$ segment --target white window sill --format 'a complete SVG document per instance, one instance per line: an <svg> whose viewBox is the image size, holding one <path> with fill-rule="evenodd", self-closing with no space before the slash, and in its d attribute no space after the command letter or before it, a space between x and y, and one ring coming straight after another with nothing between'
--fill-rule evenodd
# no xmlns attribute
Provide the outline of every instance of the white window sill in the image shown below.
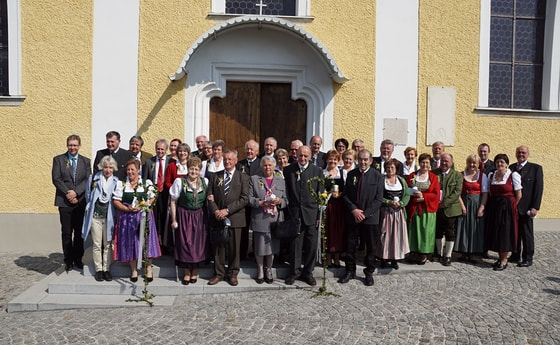
<svg viewBox="0 0 560 345"><path fill-rule="evenodd" d="M478 115L487 116L492 116L524 118L547 119L560 119L560 110L540 110L520 109L498 108L479 107L475 107L474 110Z"/></svg>
<svg viewBox="0 0 560 345"><path fill-rule="evenodd" d="M291 21L291 22L302 23L309 23L313 21L315 17L309 16L273 16L280 18ZM222 20L226 20L235 17L244 16L247 14L238 14L216 13L209 13L207 17L211 19ZM256 14L252 15L250 16L260 16ZM261 15L264 16L268 16L266 15Z"/></svg>
<svg viewBox="0 0 560 345"><path fill-rule="evenodd" d="M23 95L15 95L13 96L0 96L0 106L18 106L22 105L27 96Z"/></svg>

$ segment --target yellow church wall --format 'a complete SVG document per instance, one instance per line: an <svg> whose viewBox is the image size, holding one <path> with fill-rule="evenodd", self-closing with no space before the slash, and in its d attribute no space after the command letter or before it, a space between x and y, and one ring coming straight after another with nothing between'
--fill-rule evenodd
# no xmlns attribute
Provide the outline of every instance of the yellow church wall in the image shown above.
<svg viewBox="0 0 560 345"><path fill-rule="evenodd" d="M560 133L560 121L548 119L524 118L500 115L494 116L485 116L477 114L474 110L478 103L479 32L480 24L478 2L470 1L455 2L451 4L445 0L434 0L420 2L418 118L418 145L419 153L426 152L431 153L431 147L426 145L427 115L427 87L432 86L456 87L456 112L455 145L445 150L453 154L456 168L462 171L467 155L477 152L478 145L483 142L489 143L491 150L491 160L497 153L507 153L511 163L516 162L515 148L520 145L527 145L530 149L529 161L543 165L545 189L539 217L546 218L559 218L560 214L556 206L557 200L553 182L560 178L560 154L556 140L557 133Z"/></svg>
<svg viewBox="0 0 560 345"><path fill-rule="evenodd" d="M363 139L367 148L373 148L374 118L375 73L375 1L338 1L334 0L311 7L314 20L308 24L299 24L320 40L323 45L327 47L334 58L339 68L350 81L343 84L332 83L335 91L334 130L333 140L343 137L350 141L356 138ZM324 143L325 147L333 147L334 143Z"/></svg>
<svg viewBox="0 0 560 345"><path fill-rule="evenodd" d="M2 128L0 141L0 213L51 213L57 211L54 205L54 188L51 181L52 158L56 155L66 152L66 137L74 132L82 137L82 152L91 152L89 136L91 132L91 84L93 8L91 2L78 2L69 0L49 1L20 0L21 20L22 94L28 96L21 106L0 106L0 121Z"/></svg>

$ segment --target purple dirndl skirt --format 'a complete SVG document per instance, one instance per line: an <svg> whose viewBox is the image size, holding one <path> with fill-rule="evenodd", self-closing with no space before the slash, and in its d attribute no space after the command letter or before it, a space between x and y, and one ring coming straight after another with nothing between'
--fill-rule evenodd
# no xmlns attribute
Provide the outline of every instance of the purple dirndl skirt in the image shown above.
<svg viewBox="0 0 560 345"><path fill-rule="evenodd" d="M205 261L208 257L208 227L207 214L203 208L192 210L181 207L177 207L177 219L179 226L175 231L175 261L178 266L183 266L188 263L197 263Z"/></svg>
<svg viewBox="0 0 560 345"><path fill-rule="evenodd" d="M120 212L118 218L115 232L114 247L114 259L120 261L126 262L133 261L138 259L139 231L142 211L133 213L125 212ZM158 237L155 220L154 219L153 212L149 212L149 226L146 226L145 231L149 231L146 246L147 244L147 258L155 258L161 256L161 252Z"/></svg>

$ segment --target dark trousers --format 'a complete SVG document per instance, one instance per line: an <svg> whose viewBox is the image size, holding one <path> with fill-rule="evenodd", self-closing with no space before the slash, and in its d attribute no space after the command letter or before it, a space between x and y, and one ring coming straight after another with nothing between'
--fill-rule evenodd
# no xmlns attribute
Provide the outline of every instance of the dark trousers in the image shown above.
<svg viewBox="0 0 560 345"><path fill-rule="evenodd" d="M436 222L436 239L441 239L445 236L446 241L455 241L456 237L456 229L457 217L447 217L444 212L442 208L437 211Z"/></svg>
<svg viewBox="0 0 560 345"><path fill-rule="evenodd" d="M300 234L291 241L290 249L290 273L294 276L302 276L311 275L315 267L317 250L318 230L315 224L311 225L306 225L302 223L300 227ZM300 268L303 260L303 270Z"/></svg>
<svg viewBox="0 0 560 345"><path fill-rule="evenodd" d="M252 208L248 206L245 210L246 223L247 225L246 227L242 228L240 246L240 260L243 260L247 258L247 254L254 249L249 250L249 232L251 221L251 216Z"/></svg>
<svg viewBox="0 0 560 345"><path fill-rule="evenodd" d="M518 216L518 231L517 248L517 252L520 256L523 261L532 261L534 253L534 237L533 218L528 215L524 214Z"/></svg>
<svg viewBox="0 0 560 345"><path fill-rule="evenodd" d="M82 257L84 253L83 242L81 235L85 209L85 199L75 206L67 207L59 207L59 212L61 227L62 249L63 249L64 261L67 265L78 264L82 264Z"/></svg>
<svg viewBox="0 0 560 345"><path fill-rule="evenodd" d="M171 233L169 220L167 219L168 215L168 210L169 190L164 188L164 190L158 194L157 200L153 212L159 239L160 239L160 244L165 247L173 246L173 234ZM166 232L168 232L166 239Z"/></svg>
<svg viewBox="0 0 560 345"><path fill-rule="evenodd" d="M375 269L374 262L375 264L375 251L379 238L379 228L378 224L372 224L353 223L347 224L346 231L346 245L347 243L346 252L347 257L346 264L346 271L354 273L356 270L356 251L358 243L358 238L364 241L366 248L366 255L364 259L364 264L366 267L364 271L365 274L372 274Z"/></svg>
<svg viewBox="0 0 560 345"><path fill-rule="evenodd" d="M232 277L237 277L240 269L240 244L242 228L230 228L230 239L227 244L213 245L214 263L214 267L215 275L223 279L227 276ZM228 265L226 273L226 263Z"/></svg>

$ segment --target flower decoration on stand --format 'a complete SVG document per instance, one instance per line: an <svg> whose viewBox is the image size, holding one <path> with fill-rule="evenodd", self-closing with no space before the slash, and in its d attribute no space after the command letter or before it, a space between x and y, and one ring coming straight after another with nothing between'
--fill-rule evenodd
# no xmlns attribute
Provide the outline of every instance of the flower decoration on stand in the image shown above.
<svg viewBox="0 0 560 345"><path fill-rule="evenodd" d="M141 218L139 236L140 242L138 248L138 269L142 269L146 273L148 251L146 243L148 242L150 231L149 225L150 219L150 215L156 203L158 194L159 192L156 186L152 185L146 186L143 181L134 189L134 199L132 205L141 209ZM146 302L150 307L154 305L152 299L156 296L148 292L148 277L144 273L143 278L144 287L142 291L142 296L136 296L136 298L130 298L125 301L129 302ZM141 186L146 191L149 199L154 199L153 204L143 199L138 202L137 192L137 188Z"/></svg>
<svg viewBox="0 0 560 345"><path fill-rule="evenodd" d="M320 222L320 242L319 246L320 250L320 256L323 268L322 284L318 291L311 297L324 296L333 296L340 297L340 295L328 291L326 284L327 276L326 278L327 268L326 253L327 243L326 230L325 228L327 217L326 211L327 205L333 193L324 191L320 194L317 194L313 188L313 183L316 182L320 184L324 188L328 181L332 180L330 176L322 177L315 176L307 180L307 185L308 189L318 205L320 214L319 218Z"/></svg>

